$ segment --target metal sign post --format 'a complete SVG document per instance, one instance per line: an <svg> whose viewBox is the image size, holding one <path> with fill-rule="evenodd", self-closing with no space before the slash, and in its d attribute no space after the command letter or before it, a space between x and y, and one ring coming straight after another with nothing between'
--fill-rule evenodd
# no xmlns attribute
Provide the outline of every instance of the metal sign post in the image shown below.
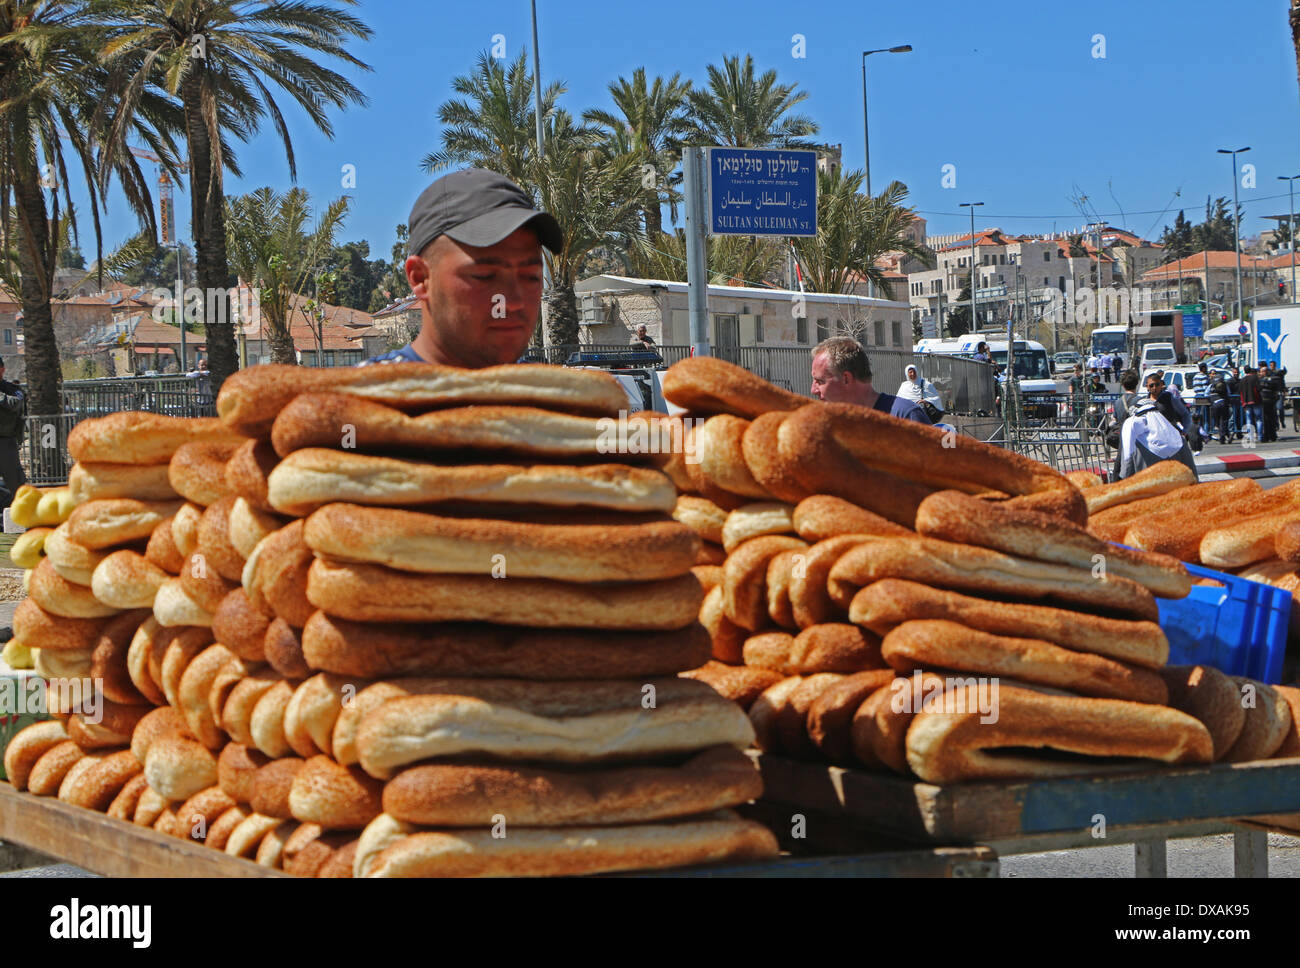
<svg viewBox="0 0 1300 968"><path fill-rule="evenodd" d="M683 165L685 200L685 228L687 255L688 299L691 349L692 355L705 356L711 355L708 325L707 290L707 225L703 166L706 149L688 146L683 153Z"/></svg>

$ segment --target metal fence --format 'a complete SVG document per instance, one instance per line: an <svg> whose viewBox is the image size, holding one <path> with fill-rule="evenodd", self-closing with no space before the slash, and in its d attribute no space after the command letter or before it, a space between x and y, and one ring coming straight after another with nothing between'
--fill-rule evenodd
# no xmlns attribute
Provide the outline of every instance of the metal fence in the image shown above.
<svg viewBox="0 0 1300 968"><path fill-rule="evenodd" d="M71 463L67 451L67 436L74 425L90 415L65 414L50 416L27 416L25 435L19 450L20 461L26 472L29 483L38 486L60 485L66 482Z"/></svg>
<svg viewBox="0 0 1300 968"><path fill-rule="evenodd" d="M137 377L72 381L65 381L62 386L62 413L90 417L132 410L187 417L215 415L215 405L209 377L201 376Z"/></svg>

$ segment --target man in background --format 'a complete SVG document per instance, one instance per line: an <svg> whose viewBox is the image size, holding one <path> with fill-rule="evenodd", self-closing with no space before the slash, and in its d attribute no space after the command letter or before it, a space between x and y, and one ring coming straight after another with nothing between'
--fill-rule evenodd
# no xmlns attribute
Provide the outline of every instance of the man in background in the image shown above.
<svg viewBox="0 0 1300 968"><path fill-rule="evenodd" d="M656 346L654 339L648 335L646 324L639 324L631 341L631 346L643 349L654 350Z"/></svg>
<svg viewBox="0 0 1300 968"><path fill-rule="evenodd" d="M873 389L869 359L863 347L851 337L833 337L818 344L812 351L812 395L820 400L855 404L889 414L896 417L930 425L931 421L917 403Z"/></svg>
<svg viewBox="0 0 1300 968"><path fill-rule="evenodd" d="M3 478L5 493L0 493L0 508L8 507L16 490L26 482L26 476L19 458L19 449L25 432L25 394L17 384L5 380L4 360L0 358L0 474Z"/></svg>

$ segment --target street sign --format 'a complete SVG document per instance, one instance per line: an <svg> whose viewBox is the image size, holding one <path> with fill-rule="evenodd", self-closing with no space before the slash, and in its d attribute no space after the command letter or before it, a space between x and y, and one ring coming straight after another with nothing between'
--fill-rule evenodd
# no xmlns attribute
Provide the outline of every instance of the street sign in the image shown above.
<svg viewBox="0 0 1300 968"><path fill-rule="evenodd" d="M1249 327L1244 321L1239 324L1238 331L1239 335L1244 337L1250 335Z"/></svg>
<svg viewBox="0 0 1300 968"><path fill-rule="evenodd" d="M793 237L811 237L817 235L817 180L816 151L714 147L707 150L708 231L712 234Z"/></svg>
<svg viewBox="0 0 1300 968"><path fill-rule="evenodd" d="M1200 313L1202 309L1200 302L1193 304L1178 304L1174 308L1185 313Z"/></svg>
<svg viewBox="0 0 1300 968"><path fill-rule="evenodd" d="M1203 315L1199 312L1183 312L1183 333L1185 337L1196 337L1198 338L1203 336Z"/></svg>

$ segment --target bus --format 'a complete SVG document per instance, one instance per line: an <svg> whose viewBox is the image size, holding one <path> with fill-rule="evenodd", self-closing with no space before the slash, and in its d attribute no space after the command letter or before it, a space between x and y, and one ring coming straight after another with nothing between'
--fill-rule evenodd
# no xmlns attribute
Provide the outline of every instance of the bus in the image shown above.
<svg viewBox="0 0 1300 968"><path fill-rule="evenodd" d="M1091 356L1100 356L1106 353L1119 353L1125 356L1129 356L1127 345L1128 335L1128 327L1123 325L1097 327L1093 329L1091 335Z"/></svg>
<svg viewBox="0 0 1300 968"><path fill-rule="evenodd" d="M1038 341L1014 339L1014 371L1020 391L1025 394L1042 393L1052 394L1056 392L1056 385L1051 374L1046 348ZM928 353L969 357L973 357L980 342L987 343L990 358L1000 369L999 381L1004 380L1007 361L1007 340L989 338L978 333L943 340L930 338L923 339L913 346L916 354Z"/></svg>

